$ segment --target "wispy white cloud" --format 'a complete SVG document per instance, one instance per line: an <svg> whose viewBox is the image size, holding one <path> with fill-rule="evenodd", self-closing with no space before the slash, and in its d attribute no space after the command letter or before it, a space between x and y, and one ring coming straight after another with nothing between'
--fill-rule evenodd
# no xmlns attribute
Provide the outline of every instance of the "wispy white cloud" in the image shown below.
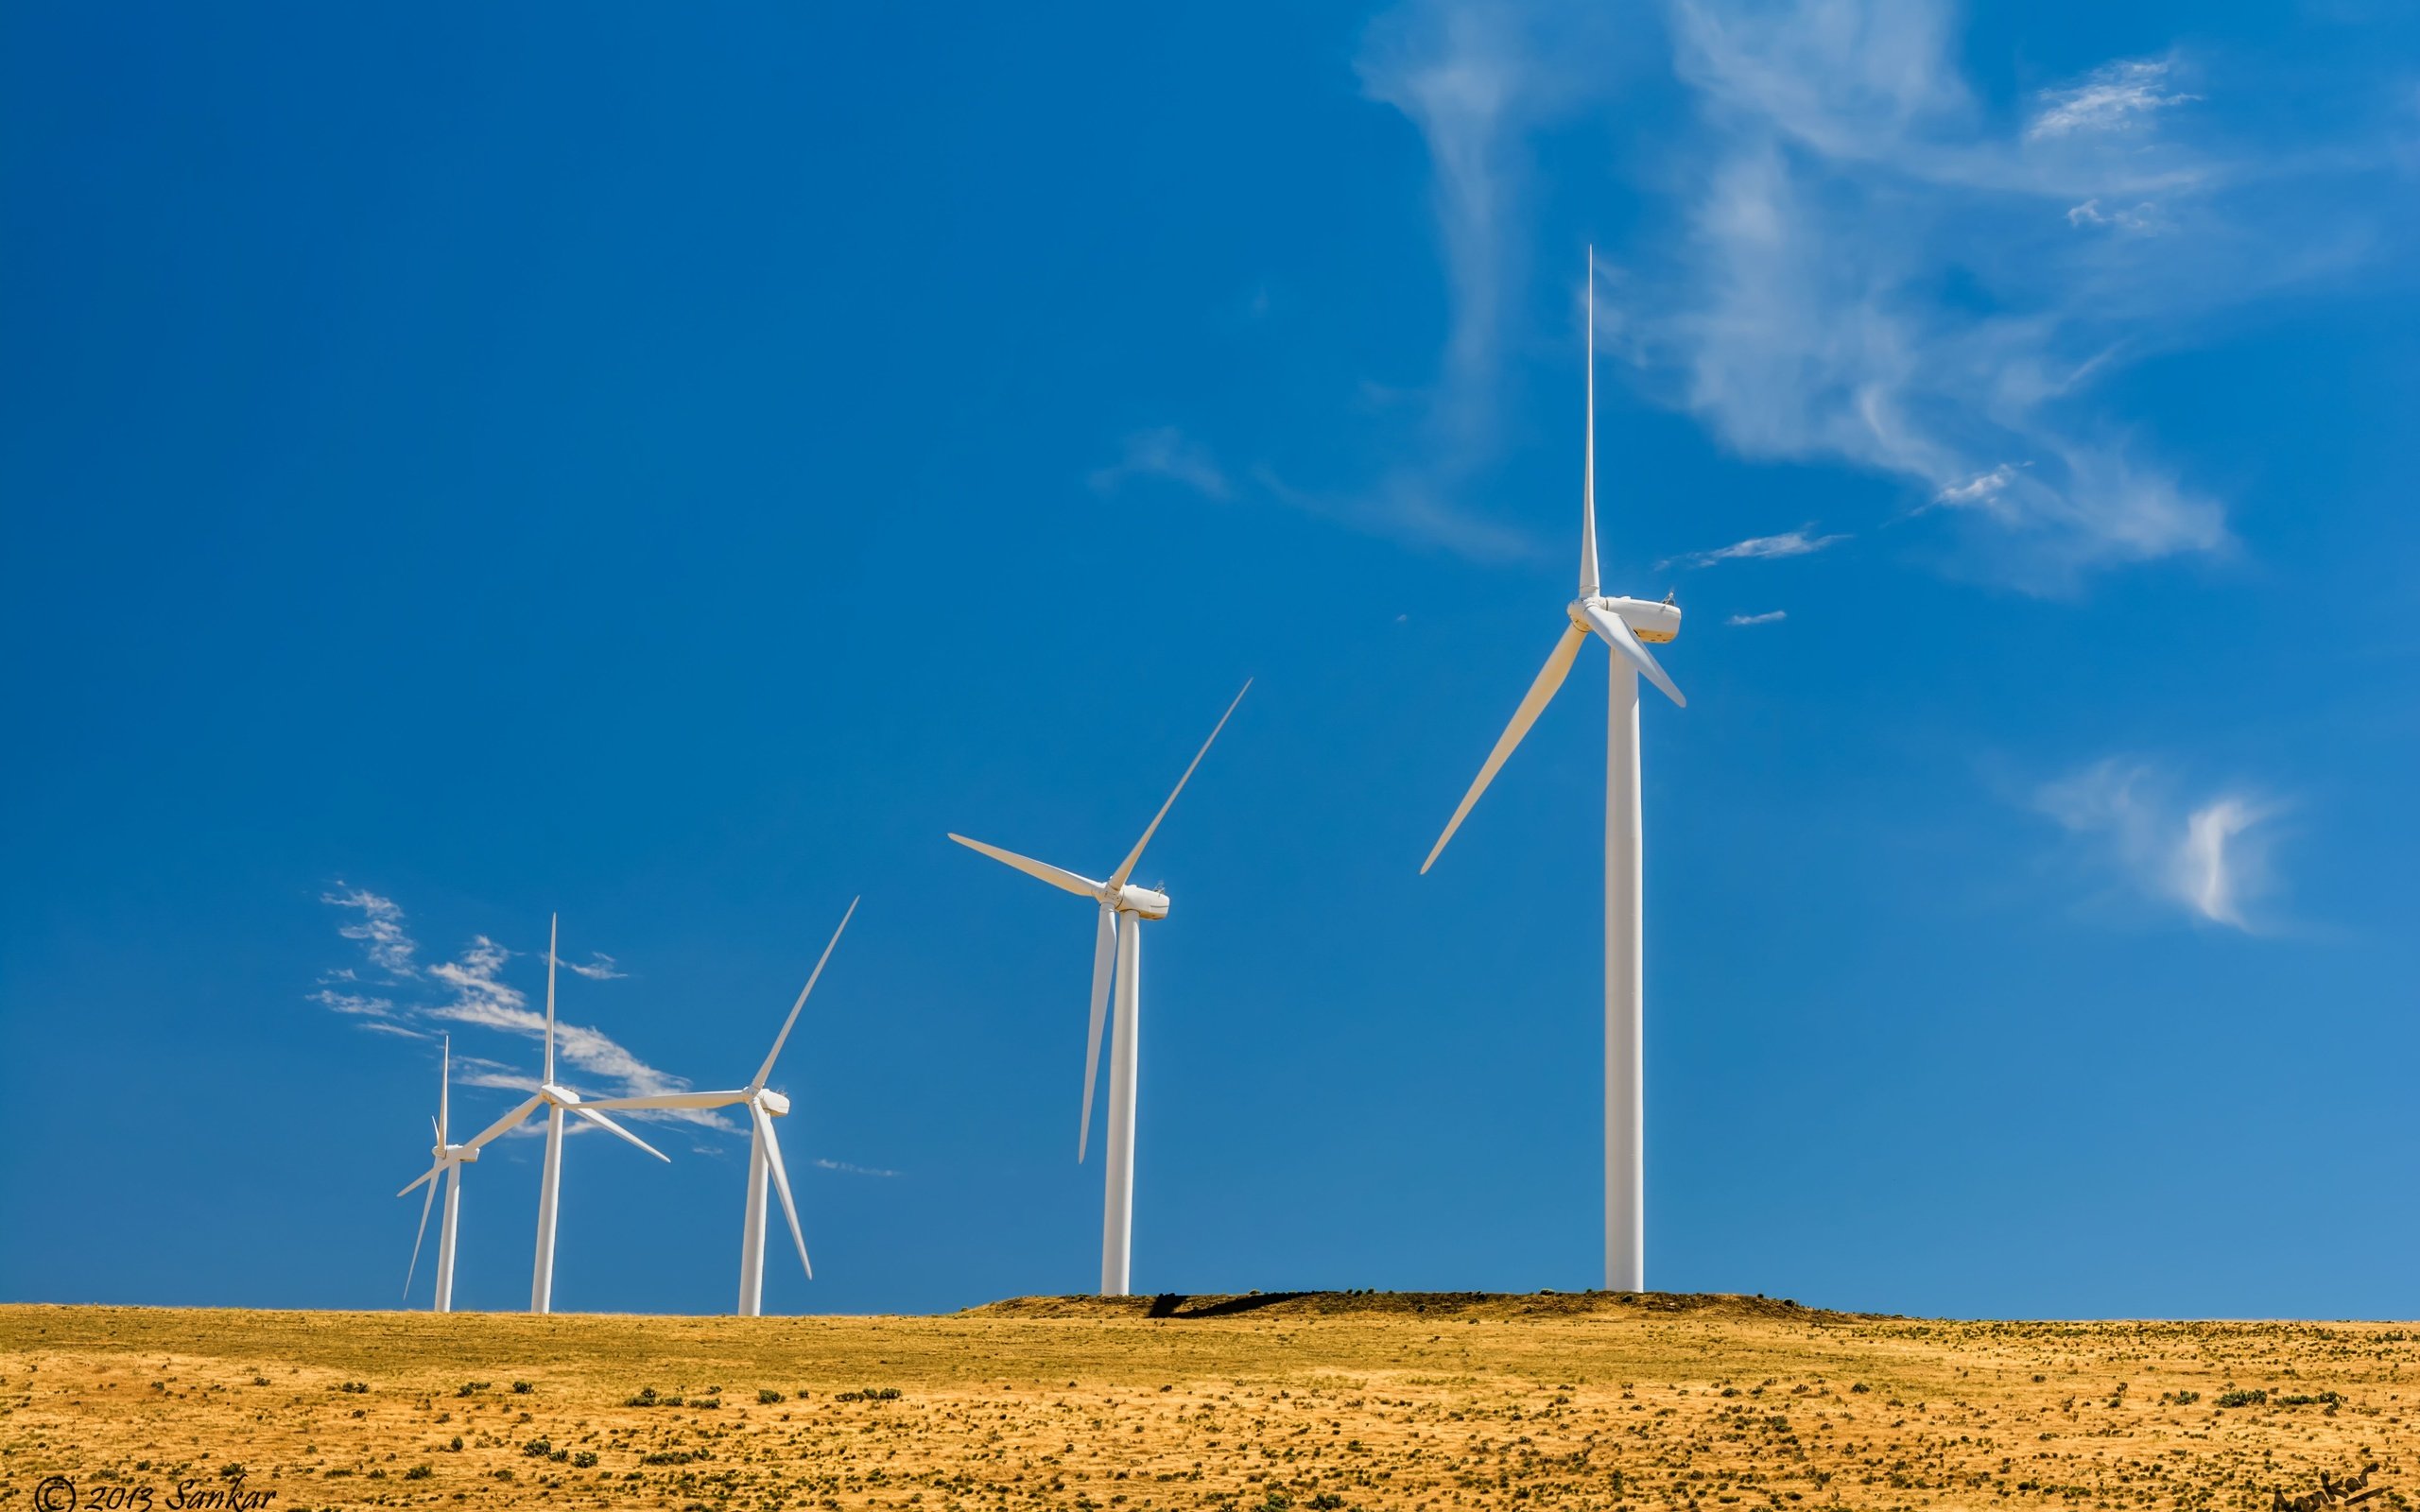
<svg viewBox="0 0 2420 1512"><path fill-rule="evenodd" d="M2248 932L2256 928L2249 910L2273 892L2271 823L2283 805L2250 792L2222 792L2195 801L2180 799L2174 780L2149 763L2110 757L2035 790L2032 806L2090 847L2097 859L2151 898L2182 907L2203 921Z"/></svg>
<svg viewBox="0 0 2420 1512"><path fill-rule="evenodd" d="M322 902L359 913L358 920L338 927L342 937L359 942L372 963L397 977L413 975L416 946L405 930L403 911L394 902L361 888L353 888L339 879L336 885L340 891L323 894Z"/></svg>
<svg viewBox="0 0 2420 1512"><path fill-rule="evenodd" d="M1750 538L1720 548L1688 553L1658 562L1658 570L1673 565L1703 567L1731 560L1791 558L1813 554L1851 537L1845 533L1814 536L1812 523L1797 529L1770 536Z"/></svg>
<svg viewBox="0 0 2420 1512"><path fill-rule="evenodd" d="M2116 207L2104 210L2100 199L2093 198L2072 207L2065 215L2071 227L2110 227L2125 232L2147 233L2160 229L2161 224L2156 204L2147 200L2129 208Z"/></svg>
<svg viewBox="0 0 2420 1512"><path fill-rule="evenodd" d="M390 999L323 988L306 998L340 1014L374 1018L387 1018L391 1016L394 1005Z"/></svg>
<svg viewBox="0 0 2420 1512"><path fill-rule="evenodd" d="M2234 551L2225 505L2164 459L2096 386L2127 361L2193 339L2212 311L2306 286L2378 254L2362 208L2388 197L2328 192L2367 166L2362 151L2300 151L2284 143L2252 160L2178 81L2175 60L2118 59L2007 111L1979 94L1962 72L1956 7L1947 0L1666 0L1670 67L1696 108L1678 129L1659 120L1655 152L1643 154L1630 252L1610 256L1598 307L1601 340L1633 363L1649 395L1694 416L1735 452L1759 458L1840 461L1905 481L1912 512L1949 504L1927 551L1945 568L2041 593L2071 592L2090 574L2131 563ZM1585 8L1469 0L1407 0L1374 26L1361 66L1371 94L1411 118L1427 143L1456 310L1447 370L1483 369L1500 344L1463 330L1493 331L1522 279L1529 143L1576 98L1608 112L1625 108L1624 90L1584 49L1541 45L1554 17L1594 12Z"/></svg>
<svg viewBox="0 0 2420 1512"><path fill-rule="evenodd" d="M543 1043L546 1019L523 989L504 978L509 964L522 955L485 935L476 936L456 958L418 968L411 964L419 948L405 930L403 910L391 901L341 884L322 901L362 916L339 927L340 936L360 942L374 963L394 975L384 995L371 995L341 986L323 986L307 999L377 1032L428 1038L434 1026L473 1026ZM652 1066L599 1029L559 1015L555 1032L558 1060L565 1081L583 1079L609 1095L646 1095L691 1090L692 1083ZM535 1066L525 1071L468 1053L455 1057L455 1078L460 1085L527 1092L536 1087ZM588 963L561 963L584 980L608 981L625 977L613 956L596 952ZM730 1122L714 1110L671 1109L632 1114L729 1130ZM349 968L322 974L322 982L344 984L354 980ZM544 951L529 957L543 973Z"/></svg>
<svg viewBox="0 0 2420 1512"><path fill-rule="evenodd" d="M867 1167L819 1157L811 1162L818 1168L848 1174L887 1178L899 1177L902 1173L894 1170Z"/></svg>
<svg viewBox="0 0 2420 1512"><path fill-rule="evenodd" d="M1093 472L1089 481L1094 490L1108 495L1134 479L1160 479L1182 485L1214 500L1227 500L1233 491L1228 478L1207 449L1172 426L1149 429L1127 436L1120 459Z"/></svg>
<svg viewBox="0 0 2420 1512"><path fill-rule="evenodd" d="M1783 622L1787 617L1787 610L1774 610L1754 614L1733 614L1724 622L1730 627L1752 627Z"/></svg>
<svg viewBox="0 0 2420 1512"><path fill-rule="evenodd" d="M2103 65L2071 87L2042 92L2040 110L2025 130L2029 140L2083 132L2119 131L2141 127L2153 113L2200 99L2198 95L2171 91L2166 88L2172 65L2165 60L2128 60Z"/></svg>

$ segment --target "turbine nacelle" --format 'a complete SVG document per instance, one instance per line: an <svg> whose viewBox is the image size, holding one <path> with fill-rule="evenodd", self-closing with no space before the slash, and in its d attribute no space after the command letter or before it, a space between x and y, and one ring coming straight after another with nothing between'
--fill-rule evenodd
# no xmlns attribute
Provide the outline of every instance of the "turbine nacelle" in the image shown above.
<svg viewBox="0 0 2420 1512"><path fill-rule="evenodd" d="M479 1151L475 1147L463 1145L441 1145L432 1146L432 1157L435 1164L441 1166L452 1163L474 1163L479 1159Z"/></svg>
<svg viewBox="0 0 2420 1512"><path fill-rule="evenodd" d="M1128 884L1112 893L1104 889L1102 901L1114 906L1119 913L1135 915L1143 919L1159 919L1167 917L1171 900L1163 892Z"/></svg>
<svg viewBox="0 0 2420 1512"><path fill-rule="evenodd" d="M581 1100L579 1094L558 1083L547 1082L541 1085L538 1091L541 1097L544 1101L568 1107L579 1104Z"/></svg>
<svg viewBox="0 0 2420 1512"><path fill-rule="evenodd" d="M783 1093L768 1089L761 1089L755 1093L753 1101L769 1116L777 1117L786 1116L791 1111L792 1102Z"/></svg>
<svg viewBox="0 0 2420 1512"><path fill-rule="evenodd" d="M1586 610L1590 606L1619 618L1645 644L1666 644L1677 639L1683 614L1677 604L1615 596L1597 595L1579 598L1567 606L1566 612L1573 624L1587 628Z"/></svg>

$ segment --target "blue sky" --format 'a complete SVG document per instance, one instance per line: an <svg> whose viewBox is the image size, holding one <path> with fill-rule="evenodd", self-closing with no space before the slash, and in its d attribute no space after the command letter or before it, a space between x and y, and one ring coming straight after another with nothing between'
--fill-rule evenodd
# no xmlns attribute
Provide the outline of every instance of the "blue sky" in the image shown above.
<svg viewBox="0 0 2420 1512"><path fill-rule="evenodd" d="M1909 1313L2412 1315L2417 804L2413 512L2420 24L2391 4L1951 7L1932 0L1702 0L1610 9L1448 3L959 16L759 10L438 13L13 6L0 19L0 614L10 724L0 839L0 1057L9 1083L0 1297L377 1307L399 1297L443 1032L455 1036L458 1120L492 1117L532 1074L547 915L560 909L580 1090L744 1083L844 906L865 899L775 1077L818 1280L769 1263L773 1311L934 1309L1094 1282L1100 1171L1073 1160L1091 921L1083 905L948 844L953 829L1098 875L1115 865L1236 686L1258 679L1137 875L1176 901L1148 939L1134 1275L1141 1289L1585 1287L1599 1276L1600 675L1576 677L1426 879L1415 868L1560 628L1576 558L1583 248L1596 247L1606 581L1687 612L1665 661L1692 703L1646 708L1650 1281ZM566 1150L559 1306L714 1312L731 1303L746 1145L734 1125L656 1125L668 1167L603 1138ZM458 1303L510 1309L527 1299L539 1143L509 1139L467 1174Z"/></svg>

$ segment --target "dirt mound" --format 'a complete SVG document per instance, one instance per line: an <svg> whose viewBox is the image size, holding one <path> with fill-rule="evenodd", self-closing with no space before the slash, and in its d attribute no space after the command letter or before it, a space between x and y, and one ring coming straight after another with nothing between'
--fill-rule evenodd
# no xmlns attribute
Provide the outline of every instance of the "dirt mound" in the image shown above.
<svg viewBox="0 0 2420 1512"><path fill-rule="evenodd" d="M1283 1318L1429 1315L1501 1318L1613 1314L1709 1314L1811 1320L1829 1315L1787 1299L1728 1294L1610 1293L1606 1292L1512 1294L1448 1292L1307 1291L1235 1294L1167 1294L1114 1297L1081 1296L1014 1297L968 1309L960 1315L1003 1318L1141 1318L1188 1320L1251 1315Z"/></svg>

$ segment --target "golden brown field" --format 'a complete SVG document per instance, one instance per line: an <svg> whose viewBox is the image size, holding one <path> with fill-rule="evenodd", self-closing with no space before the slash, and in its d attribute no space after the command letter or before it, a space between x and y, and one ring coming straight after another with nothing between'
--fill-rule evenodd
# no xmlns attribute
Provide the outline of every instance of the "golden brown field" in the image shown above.
<svg viewBox="0 0 2420 1512"><path fill-rule="evenodd" d="M2263 1507L2375 1465L2364 1505L2405 1507L2420 1486L2409 1387L2420 1392L2420 1344L2408 1325L2257 1323L1956 1323L1824 1313L1741 1297L1314 1294L1296 1297L1019 1300L947 1316L740 1318L291 1313L14 1306L0 1309L0 1512L34 1507L44 1477L71 1477L78 1505L786 1508L1271 1508Z"/></svg>

